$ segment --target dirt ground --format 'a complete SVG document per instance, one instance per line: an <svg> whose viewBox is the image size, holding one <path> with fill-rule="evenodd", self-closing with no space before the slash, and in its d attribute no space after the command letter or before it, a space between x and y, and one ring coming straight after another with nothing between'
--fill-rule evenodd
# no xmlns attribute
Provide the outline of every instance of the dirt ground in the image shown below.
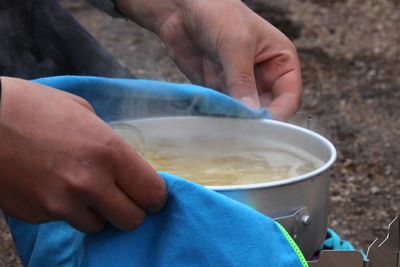
<svg viewBox="0 0 400 267"><path fill-rule="evenodd" d="M339 233L343 239L348 239L358 248L366 248L376 237L385 235L388 223L400 213L400 38L398 28L400 21L400 5L398 0L344 0L336 1L314 0L258 0L246 0L250 7L284 32L293 40L297 48L302 62L303 82L303 103L300 117L309 115L313 118L311 128L324 135L333 142L338 151L338 160L331 172L331 199L329 215L329 226ZM81 23L116 57L138 77L181 82L186 80L173 64L155 36L129 22L122 19L115 20L95 10L81 0L63 0L64 4ZM20 266L4 223L0 219L0 266Z"/></svg>

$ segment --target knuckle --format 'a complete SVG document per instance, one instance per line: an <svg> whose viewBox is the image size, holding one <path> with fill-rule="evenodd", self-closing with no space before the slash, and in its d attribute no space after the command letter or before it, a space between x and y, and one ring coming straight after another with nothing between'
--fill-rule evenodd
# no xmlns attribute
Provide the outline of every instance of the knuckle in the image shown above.
<svg viewBox="0 0 400 267"><path fill-rule="evenodd" d="M90 171L85 168L81 168L82 170L75 173L76 174L72 177L68 177L65 182L68 192L75 194L87 196L92 196L96 194L96 177L93 176L90 172Z"/></svg>
<svg viewBox="0 0 400 267"><path fill-rule="evenodd" d="M283 75L289 72L293 72L293 71L300 74L300 63L297 54L292 53L290 50L284 50L279 53L275 56L273 57L272 61L272 65L275 72L281 75Z"/></svg>
<svg viewBox="0 0 400 267"><path fill-rule="evenodd" d="M279 63L282 65L291 65L295 66L300 64L299 61L297 51L295 47L292 43L290 43L288 48L284 50L279 54L277 58Z"/></svg>
<svg viewBox="0 0 400 267"><path fill-rule="evenodd" d="M47 215L46 217L57 219L64 218L66 217L68 213L68 209L66 203L65 205L63 201L49 200L45 202L44 205L45 212Z"/></svg>
<svg viewBox="0 0 400 267"><path fill-rule="evenodd" d="M92 105L86 100L78 96L74 96L74 100L83 106L91 111L95 112L94 111L94 109Z"/></svg>
<svg viewBox="0 0 400 267"><path fill-rule="evenodd" d="M288 50L284 51L283 51L277 56L276 57L276 63L281 66L285 66L292 61L293 61L293 54Z"/></svg>
<svg viewBox="0 0 400 267"><path fill-rule="evenodd" d="M88 161L86 156L84 163L82 159L78 159L78 161L74 161L73 164L68 164L54 170L55 176L59 184L58 189L58 193L62 195L65 198L75 197L85 195L93 195L95 191L99 186L99 184L101 177L96 176L96 173L99 173L95 166L88 166ZM61 196L57 197L61 198ZM53 199L56 197L52 197Z"/></svg>
<svg viewBox="0 0 400 267"><path fill-rule="evenodd" d="M235 35L236 40L240 46L245 47L253 46L254 44L254 35L253 35L248 31L242 31Z"/></svg>
<svg viewBox="0 0 400 267"><path fill-rule="evenodd" d="M228 93L235 97L240 97L244 95L247 95L250 89L251 90L255 85L255 78L252 74L244 72L239 72L229 80L227 81L228 83L228 87L227 89Z"/></svg>
<svg viewBox="0 0 400 267"><path fill-rule="evenodd" d="M99 141L96 141L92 143L87 145L87 149L89 156L95 160L106 161L111 161L118 160L119 156L120 141L118 137L113 135L102 138L103 140Z"/></svg>
<svg viewBox="0 0 400 267"><path fill-rule="evenodd" d="M79 178L73 179L69 181L69 188L74 192L80 195L91 196L95 194L92 180L94 180L89 177L85 177L83 178Z"/></svg>
<svg viewBox="0 0 400 267"><path fill-rule="evenodd" d="M245 31L242 31L238 32L233 35L229 34L228 36L221 36L220 39L220 43L221 41L219 48L221 48L221 51L226 51L227 54L237 53L237 51L248 51L254 49L255 42L254 38L255 37L249 33L251 32Z"/></svg>
<svg viewBox="0 0 400 267"><path fill-rule="evenodd" d="M254 76L250 73L246 72L240 72L236 74L235 77L233 77L231 81L233 84L240 85L244 85L253 84L255 80Z"/></svg>

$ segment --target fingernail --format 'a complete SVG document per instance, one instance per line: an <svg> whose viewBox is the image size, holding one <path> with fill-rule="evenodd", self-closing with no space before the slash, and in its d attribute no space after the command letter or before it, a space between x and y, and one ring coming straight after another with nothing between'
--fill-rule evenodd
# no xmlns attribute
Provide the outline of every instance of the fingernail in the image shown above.
<svg viewBox="0 0 400 267"><path fill-rule="evenodd" d="M259 104L258 104L250 97L244 97L240 99L240 103L241 102L247 106L253 109L258 109L260 108Z"/></svg>

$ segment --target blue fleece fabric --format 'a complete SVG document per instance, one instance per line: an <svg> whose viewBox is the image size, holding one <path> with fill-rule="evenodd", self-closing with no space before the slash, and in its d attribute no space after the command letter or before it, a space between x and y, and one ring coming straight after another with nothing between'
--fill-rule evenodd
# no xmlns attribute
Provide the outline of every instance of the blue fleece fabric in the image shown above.
<svg viewBox="0 0 400 267"><path fill-rule="evenodd" d="M266 109L254 110L247 107L240 102L228 96L211 89L189 84L179 84L164 82L144 80L120 79L103 78L95 77L63 76L59 77L45 78L36 80L37 82L63 90L82 97L92 104L98 116L106 121L149 117L170 116L184 116L188 115L201 116L235 117L246 118L272 118Z"/></svg>
<svg viewBox="0 0 400 267"><path fill-rule="evenodd" d="M160 173L165 180L169 191L168 202L161 212L149 215L144 222L137 230L129 232L118 230L108 225L102 232L95 234L85 234L60 221L37 225L28 224L13 218L7 218L18 251L25 266L33 267L74 266L96 267L155 266L269 266L277 267L282 266L296 267L302 265L296 254L274 221L249 207L196 184L166 173ZM141 105L140 100L148 103L168 103L167 99L175 101L170 111L176 112L176 106L180 107L180 114L194 106L196 114L222 116L253 118L269 116L266 111L254 111L226 96L207 89L191 85L179 85L168 83L134 80L109 79L89 77L55 77L37 81L82 96L94 105L97 113L105 120L110 120L135 117L132 112L139 109L128 105L135 104ZM154 107L150 109L157 115L163 109ZM125 106L115 112L120 105ZM98 98L106 96L107 100Z"/></svg>

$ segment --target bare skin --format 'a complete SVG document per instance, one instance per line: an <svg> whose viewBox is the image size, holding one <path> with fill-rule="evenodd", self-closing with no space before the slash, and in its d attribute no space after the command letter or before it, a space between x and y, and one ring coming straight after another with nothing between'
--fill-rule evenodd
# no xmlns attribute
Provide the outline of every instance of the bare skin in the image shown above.
<svg viewBox="0 0 400 267"><path fill-rule="evenodd" d="M65 220L78 229L87 232L94 232L102 229L105 223L109 222L120 229L131 230L139 226L144 219L147 212L160 210L166 200L166 188L163 181L148 163L144 160L107 125L97 117L89 103L79 97L51 88L28 81L2 77L3 89L0 110L0 206L7 214L31 223L40 223L58 219Z"/></svg>
<svg viewBox="0 0 400 267"><path fill-rule="evenodd" d="M290 40L276 28L253 12L239 0L150 0L146 1L136 0L117 0L118 5L123 13L137 23L159 35L170 52L170 54L180 69L192 82L210 87L227 93L253 108L267 107L275 120L287 120L296 112L300 105L301 95L301 76L300 65L296 50Z"/></svg>
<svg viewBox="0 0 400 267"><path fill-rule="evenodd" d="M147 213L161 209L166 201L167 191L164 182L150 166L103 122L97 117L89 103L76 96L32 82L4 77L0 108L0 208L10 215L32 223L40 223L58 219L65 220L78 229L87 232L100 231L107 222L121 229L132 230L141 224ZM207 86L229 94L252 108L268 107L274 119L287 120L299 108L301 96L301 82L300 65L294 45L277 29L250 10L239 0L116 0L121 11L135 22L159 35L180 69L195 83Z"/></svg>

